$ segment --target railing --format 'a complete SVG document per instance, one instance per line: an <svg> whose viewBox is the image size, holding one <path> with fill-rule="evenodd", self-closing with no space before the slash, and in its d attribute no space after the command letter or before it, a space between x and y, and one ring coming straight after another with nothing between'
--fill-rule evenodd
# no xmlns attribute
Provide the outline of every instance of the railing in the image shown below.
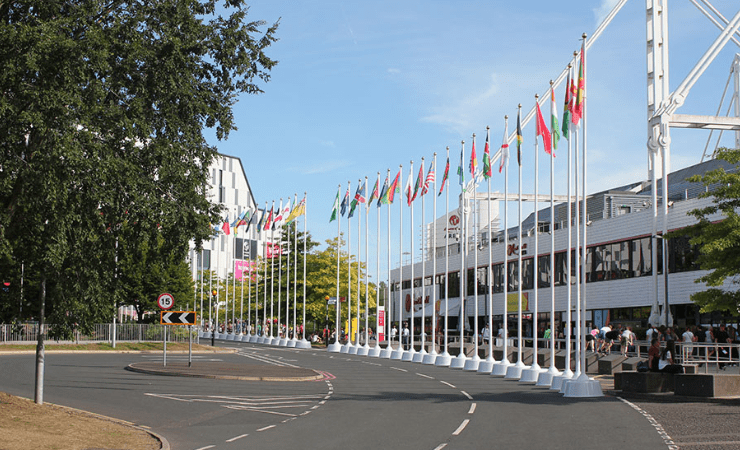
<svg viewBox="0 0 740 450"><path fill-rule="evenodd" d="M115 338L117 342L130 342L163 341L165 328L169 326L167 338L169 342L188 342L188 329L184 326L177 326L153 324L135 324L126 323L115 325ZM24 344L35 343L38 337L39 327L38 323L29 323L25 324L0 324L0 344ZM96 324L91 334L84 334L76 331L73 339L69 341L59 341L65 343L89 343L112 342L113 332L113 324ZM44 325L47 334L55 325ZM191 332L197 340L197 328L193 327Z"/></svg>
<svg viewBox="0 0 740 450"><path fill-rule="evenodd" d="M719 370L728 365L736 365L740 364L740 344L728 344L695 342L691 344L681 344L681 362L684 364L693 364L703 368L706 374L710 365L714 366Z"/></svg>

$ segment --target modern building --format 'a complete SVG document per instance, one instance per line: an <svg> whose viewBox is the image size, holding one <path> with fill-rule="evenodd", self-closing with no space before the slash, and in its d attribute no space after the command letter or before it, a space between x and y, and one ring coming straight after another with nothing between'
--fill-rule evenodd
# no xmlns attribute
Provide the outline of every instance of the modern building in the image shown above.
<svg viewBox="0 0 740 450"><path fill-rule="evenodd" d="M463 297L467 328L473 323L476 300L480 329L487 322L489 311L489 284L492 288L493 332L502 325L504 309L508 303L508 327L516 326L518 304L519 252L522 254L522 282L525 329L531 330L535 302L534 283L538 283L538 323L544 326L550 321L551 289L555 290L555 320L561 327L566 317L568 297L566 254L568 231L567 201L555 205L555 222L551 225L549 205L539 210L536 225L534 212L523 221L521 243L518 238L518 227L508 229L508 242L498 228L498 213L490 224L476 220L477 226L470 228L464 260L466 269L465 287L460 275L462 258L459 237L459 208L437 219L436 250L426 254L425 274L422 278L422 262L414 265L414 316L419 327L423 305L428 329L432 312L438 312L439 325L448 314L449 328L459 330L460 302ZM662 239L657 239L657 258L652 258L654 219L650 181L641 181L587 196L587 249L582 273L586 276L586 321L598 326L608 322L647 327L653 305L658 298L662 316L667 298L672 321L678 326L716 322L719 318L701 314L689 296L706 288L695 279L705 274L696 264L698 249L690 244L687 237L667 240L667 259L662 256ZM708 189L703 184L688 181L688 177L721 167L730 172L738 169L721 160L711 160L669 174L667 223L670 231L680 229L696 222L690 211L709 205L713 199L698 197ZM391 321L397 321L399 303L404 321L411 317L411 265L391 270ZM571 234L571 285L576 283L575 245L577 225L573 220ZM486 221L485 201L478 192L468 203L477 202ZM448 253L449 272L445 273L445 231L450 233ZM551 233L555 233L554 276L551 270ZM534 239L538 239L538 270L534 274ZM659 195L658 200L658 230L662 229L662 199ZM508 299L504 299L504 270L507 274ZM571 296L574 322L576 293L572 289ZM509 204L509 214L516 214L516 205ZM431 271L433 257L437 257L435 274ZM576 203L571 203L571 218L574 219ZM503 211L502 204L491 211ZM469 204L464 210L469 216L471 208ZM659 179L656 192L662 192ZM445 310L445 287L448 292ZM489 244L493 255L489 261Z"/></svg>

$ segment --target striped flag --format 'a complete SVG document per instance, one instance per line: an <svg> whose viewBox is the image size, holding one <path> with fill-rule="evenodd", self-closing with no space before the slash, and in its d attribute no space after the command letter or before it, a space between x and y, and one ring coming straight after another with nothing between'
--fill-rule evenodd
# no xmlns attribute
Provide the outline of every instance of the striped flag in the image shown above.
<svg viewBox="0 0 740 450"><path fill-rule="evenodd" d="M473 136L472 141L472 143L471 158L469 167L472 179L475 179L478 164L477 162L477 158L475 146L475 136Z"/></svg>
<svg viewBox="0 0 740 450"><path fill-rule="evenodd" d="M382 204L393 204L395 194L400 192L399 180L401 172L400 168L399 171L390 186L387 190L385 194L381 199Z"/></svg>
<svg viewBox="0 0 740 450"><path fill-rule="evenodd" d="M558 117L557 112L557 107L555 98L554 89L551 88L551 119L552 141L552 146L553 150L557 150L559 139L560 141L560 126Z"/></svg>
<svg viewBox="0 0 740 450"><path fill-rule="evenodd" d="M349 194L350 196L349 189L349 185L340 206L340 213L343 217L349 204Z"/></svg>
<svg viewBox="0 0 740 450"><path fill-rule="evenodd" d="M385 181L381 189L378 199L377 206L379 207L383 204L388 204L383 202L385 199L386 203L388 199L387 197L387 193L390 187L390 183L389 176L390 172L388 171Z"/></svg>
<svg viewBox="0 0 740 450"><path fill-rule="evenodd" d="M409 175L407 179L407 183L405 188L407 199L408 206L410 206L413 200L412 195L412 188L411 184L413 177L413 166L412 168L411 166Z"/></svg>
<svg viewBox="0 0 740 450"><path fill-rule="evenodd" d="M410 201L414 201L417 196L422 185L423 173L423 160L422 158L422 163L420 164L419 171L415 184L414 188L413 195Z"/></svg>
<svg viewBox="0 0 740 450"><path fill-rule="evenodd" d="M339 198L341 190L341 186L337 192L333 206L332 211L332 213L330 218L330 222L331 222L337 219L337 215L339 210Z"/></svg>
<svg viewBox="0 0 740 450"><path fill-rule="evenodd" d="M571 114L570 105L572 100L571 89L572 80L571 77L571 73L572 69L569 69L566 81L565 88L564 108L563 112L562 133L562 137L569 140L570 138L569 130L571 119Z"/></svg>
<svg viewBox="0 0 740 450"><path fill-rule="evenodd" d="M378 176L375 184L371 193L370 197L367 202L368 209L371 204L372 204L374 200L379 198L379 184L380 176L378 172Z"/></svg>
<svg viewBox="0 0 740 450"><path fill-rule="evenodd" d="M461 150L460 158L460 162L457 171L457 173L459 177L459 183L463 190L464 191L465 178L464 173L464 147L462 147Z"/></svg>
<svg viewBox="0 0 740 450"><path fill-rule="evenodd" d="M435 172L434 161L431 161L429 169L427 175L422 188L421 193L422 196L426 194L428 191L430 184L430 183L434 183L435 179Z"/></svg>
<svg viewBox="0 0 740 450"><path fill-rule="evenodd" d="M503 136L503 139L501 147L501 157L499 169L499 173L501 173L504 167L508 166L509 156L509 145L507 140L508 138L508 119L505 123L505 128Z"/></svg>
<svg viewBox="0 0 740 450"><path fill-rule="evenodd" d="M544 143L545 151L548 155L552 153L552 145L551 134L547 127L547 126L542 115L540 107L538 102L536 102L537 117L536 118L536 135L542 137Z"/></svg>
<svg viewBox="0 0 740 450"><path fill-rule="evenodd" d="M517 121L517 126L516 133L517 149L518 165L520 166L522 165L521 154L521 146L523 142L523 136L521 126L521 105L518 110Z"/></svg>
<svg viewBox="0 0 740 450"><path fill-rule="evenodd" d="M486 140L484 148L483 165L483 175L486 179L490 179L492 175L491 161L490 156L490 147L489 143L490 131L487 127L487 133Z"/></svg>
<svg viewBox="0 0 740 450"><path fill-rule="evenodd" d="M438 195L439 197L442 193L444 189L446 183L448 179L450 164L449 157L448 155L442 181L440 190L439 191Z"/></svg>
<svg viewBox="0 0 740 450"><path fill-rule="evenodd" d="M585 41L583 42L581 52L581 58L579 66L578 84L572 118L573 124L578 127L579 122L583 115L584 106L585 82L584 76L585 54Z"/></svg>

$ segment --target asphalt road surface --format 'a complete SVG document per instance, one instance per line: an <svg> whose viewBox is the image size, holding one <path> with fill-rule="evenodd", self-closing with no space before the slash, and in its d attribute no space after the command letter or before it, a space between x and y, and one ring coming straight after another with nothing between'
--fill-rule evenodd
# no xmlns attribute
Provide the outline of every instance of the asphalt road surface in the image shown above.
<svg viewBox="0 0 740 450"><path fill-rule="evenodd" d="M229 342L220 345L240 348L236 354L194 355L192 365L214 363L312 368L324 376L320 380L296 382L246 381L163 376L138 373L124 370L130 364L161 360L161 354L47 354L44 400L129 421L148 428L167 439L173 449L368 449L389 448L422 449L542 448L555 449L674 449L672 438L655 417L636 403L613 397L570 399L543 388L485 375L419 364L350 355ZM32 399L34 390L34 355L0 355L0 390ZM168 354L168 363L186 360L188 356Z"/></svg>

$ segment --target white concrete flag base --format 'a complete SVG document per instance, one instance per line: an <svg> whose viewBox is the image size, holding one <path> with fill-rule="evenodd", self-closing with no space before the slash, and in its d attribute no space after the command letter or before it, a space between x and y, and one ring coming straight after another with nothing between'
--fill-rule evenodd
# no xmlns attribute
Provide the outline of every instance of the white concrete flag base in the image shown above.
<svg viewBox="0 0 740 450"><path fill-rule="evenodd" d="M376 345L376 346L370 348L367 355L369 357L375 357L375 358L379 357L382 351L381 347L377 344Z"/></svg>
<svg viewBox="0 0 740 450"><path fill-rule="evenodd" d="M465 365L467 358L464 354L459 354L459 355L451 360L449 368L453 369L463 369Z"/></svg>
<svg viewBox="0 0 740 450"><path fill-rule="evenodd" d="M424 359L424 358L427 354L427 353L422 347L422 350L418 352L415 353L413 357L412 362L417 363L422 363Z"/></svg>
<svg viewBox="0 0 740 450"><path fill-rule="evenodd" d="M211 339L212 335L210 331L206 332L203 332L201 336L201 339Z"/></svg>
<svg viewBox="0 0 740 450"><path fill-rule="evenodd" d="M564 396L567 397L574 398L597 397L601 397L604 395L601 388L599 381L590 378L583 373L578 379L573 379L563 382Z"/></svg>
<svg viewBox="0 0 740 450"><path fill-rule="evenodd" d="M272 337L270 341L270 345L277 346L278 346L280 342L280 338L276 337Z"/></svg>
<svg viewBox="0 0 740 450"><path fill-rule="evenodd" d="M414 355L417 354L417 353L413 347L413 344L411 348L411 349L403 353L401 360L409 362L413 361Z"/></svg>
<svg viewBox="0 0 740 450"><path fill-rule="evenodd" d="M287 347L288 345L288 339L284 338L280 338L278 342L278 346L283 347Z"/></svg>
<svg viewBox="0 0 740 450"><path fill-rule="evenodd" d="M356 354L360 356L367 356L369 352L370 348L368 344L364 344L366 345L357 348L357 352Z"/></svg>
<svg viewBox="0 0 740 450"><path fill-rule="evenodd" d="M441 353L443 354L438 355L434 363L436 367L449 367L451 363L451 356L446 352Z"/></svg>
<svg viewBox="0 0 740 450"><path fill-rule="evenodd" d="M340 353L345 354L347 354L349 350L350 346L351 345L346 344L342 344L340 349Z"/></svg>
<svg viewBox="0 0 740 450"><path fill-rule="evenodd" d="M490 354L486 359L481 361L478 368L478 373L491 374L493 367L496 362Z"/></svg>
<svg viewBox="0 0 740 450"><path fill-rule="evenodd" d="M571 380L575 380L579 378L580 378L582 373L578 370L577 370L571 378ZM570 381L569 380L565 380L561 383L561 387L559 391L560 394L564 394L565 392L565 387L566 381Z"/></svg>
<svg viewBox="0 0 740 450"><path fill-rule="evenodd" d="M250 336L248 335L241 335L240 338L241 338L241 342L249 342Z"/></svg>
<svg viewBox="0 0 740 450"><path fill-rule="evenodd" d="M553 377L552 382L550 386L550 390L555 391L560 391L561 388L564 381L572 379L574 375L571 370L566 370L561 374Z"/></svg>
<svg viewBox="0 0 740 450"><path fill-rule="evenodd" d="M297 339L295 338L291 338L293 339L288 340L287 345L288 348L295 348L297 344Z"/></svg>
<svg viewBox="0 0 740 450"><path fill-rule="evenodd" d="M478 370L481 360L477 353L471 358L467 359L464 365L463 370L472 372Z"/></svg>
<svg viewBox="0 0 740 450"><path fill-rule="evenodd" d="M334 353L339 353L341 349L341 345L335 341L327 346L327 352Z"/></svg>
<svg viewBox="0 0 740 450"><path fill-rule="evenodd" d="M226 336L226 340L233 341L235 340L235 335L232 333L228 333Z"/></svg>
<svg viewBox="0 0 740 450"><path fill-rule="evenodd" d="M521 378L522 372L530 367L525 365L522 361L518 361L517 363L508 367L504 379L515 379L517 380Z"/></svg>
<svg viewBox="0 0 740 450"><path fill-rule="evenodd" d="M393 352L393 350L390 344L388 344L385 348L381 349L380 354L377 356L382 359L390 359Z"/></svg>
<svg viewBox="0 0 740 450"><path fill-rule="evenodd" d="M432 351L424 355L424 357L422 361L422 364L427 365L434 365L438 356L437 352L433 349Z"/></svg>
<svg viewBox="0 0 740 450"><path fill-rule="evenodd" d="M405 352L402 347L402 346L398 345L400 346L396 349L392 351L390 359L393 360L402 360L403 356Z"/></svg>
<svg viewBox="0 0 740 450"><path fill-rule="evenodd" d="M249 342L252 343L258 343L259 337L256 335L251 335L249 338Z"/></svg>
<svg viewBox="0 0 740 450"><path fill-rule="evenodd" d="M356 355L358 352L358 348L359 348L356 344L348 347L348 349L347 353L352 355Z"/></svg>
<svg viewBox="0 0 740 450"><path fill-rule="evenodd" d="M523 369L520 375L519 381L522 383L536 383L539 377L540 373L544 372L546 370L541 368L536 362L526 369Z"/></svg>
<svg viewBox="0 0 740 450"><path fill-rule="evenodd" d="M300 339L302 340L298 340L294 343L296 348L304 349L308 349L312 348L311 344L308 340L304 339Z"/></svg>
<svg viewBox="0 0 740 450"><path fill-rule="evenodd" d="M552 383L553 378L562 374L555 368L551 366L547 371L540 373L536 385L539 386L543 386L550 387Z"/></svg>
<svg viewBox="0 0 740 450"><path fill-rule="evenodd" d="M497 377L503 377L507 374L508 367L513 364L505 358L504 360L496 362L493 366L492 370L491 375Z"/></svg>
<svg viewBox="0 0 740 450"><path fill-rule="evenodd" d="M264 344L266 339L264 336L258 336L256 342L256 343L260 344Z"/></svg>

